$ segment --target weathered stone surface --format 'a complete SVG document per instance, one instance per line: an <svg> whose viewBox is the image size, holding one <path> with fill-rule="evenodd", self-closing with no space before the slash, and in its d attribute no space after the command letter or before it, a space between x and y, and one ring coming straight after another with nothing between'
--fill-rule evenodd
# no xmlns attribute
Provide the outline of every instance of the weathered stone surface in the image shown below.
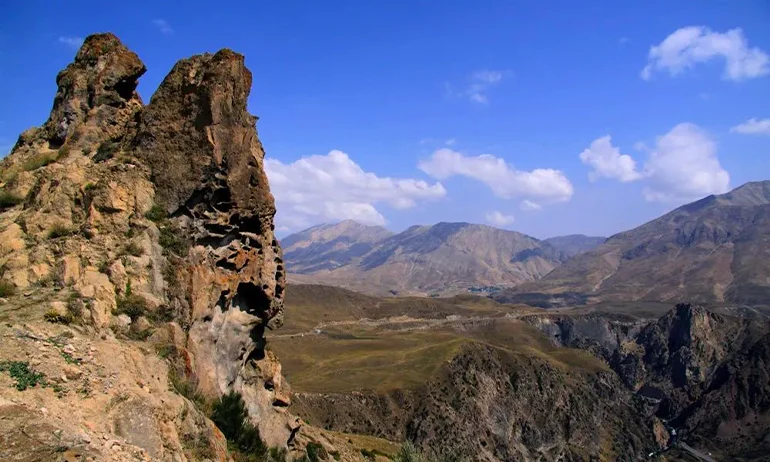
<svg viewBox="0 0 770 462"><path fill-rule="evenodd" d="M273 233L274 199L270 193L263 167L264 152L257 136L254 117L246 109L252 74L244 67L244 57L227 49L212 55L207 54L180 61L163 82L142 114L135 143L138 157L150 166L156 191L155 199L194 240L189 255L188 280L191 323L188 346L195 360L194 367L200 389L211 396L233 389L242 393L252 414L271 445L285 445L292 432L293 418L284 412L286 397L276 398L276 389L268 390L264 385L265 380L275 380L272 373L264 377L261 362L268 361L264 349L264 330L280 324L285 283L284 274L276 268L281 260L281 252ZM272 420L261 418L270 413L277 413L285 422L266 428Z"/></svg>

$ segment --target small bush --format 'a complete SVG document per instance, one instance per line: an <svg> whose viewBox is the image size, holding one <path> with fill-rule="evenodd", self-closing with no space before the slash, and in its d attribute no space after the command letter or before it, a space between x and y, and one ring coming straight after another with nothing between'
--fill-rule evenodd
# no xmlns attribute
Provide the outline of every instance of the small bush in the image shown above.
<svg viewBox="0 0 770 462"><path fill-rule="evenodd" d="M209 407L209 403L205 396L197 391L197 385L196 381L179 373L175 367L170 367L169 370L168 377L174 391L193 402L199 410L206 411Z"/></svg>
<svg viewBox="0 0 770 462"><path fill-rule="evenodd" d="M220 397L213 405L211 419L219 428L234 448L250 456L263 457L268 454L268 450L261 438L258 428L249 421L244 402L240 394L231 392Z"/></svg>
<svg viewBox="0 0 770 462"><path fill-rule="evenodd" d="M328 458L328 454L324 447L320 444L315 442L309 442L306 447L306 454L310 462L319 462Z"/></svg>
<svg viewBox="0 0 770 462"><path fill-rule="evenodd" d="M63 159L69 156L70 152L70 150L69 146L65 145L58 150L58 157L59 159Z"/></svg>
<svg viewBox="0 0 770 462"><path fill-rule="evenodd" d="M102 162L107 160L113 158L115 154L119 148L118 144L108 140L100 144L98 148L96 153L93 158L94 162Z"/></svg>
<svg viewBox="0 0 770 462"><path fill-rule="evenodd" d="M152 206L152 208L145 214L145 218L151 221L156 222L161 222L167 218L167 214L164 208L156 204Z"/></svg>
<svg viewBox="0 0 770 462"><path fill-rule="evenodd" d="M118 297L117 301L117 314L127 314L131 319L133 321L147 313L148 309L147 301L141 296L133 294L129 294L122 297Z"/></svg>
<svg viewBox="0 0 770 462"><path fill-rule="evenodd" d="M68 325L72 323L74 319L71 313L60 314L55 309L51 309L44 314L44 320L48 322L61 324Z"/></svg>
<svg viewBox="0 0 770 462"><path fill-rule="evenodd" d="M11 378L16 381L15 386L17 390L22 391L34 387L39 384L43 387L47 385L44 374L36 371L30 367L28 362L14 361L2 361L0 364L0 371L8 372Z"/></svg>
<svg viewBox="0 0 770 462"><path fill-rule="evenodd" d="M0 281L0 297L7 297L11 296L15 294L16 290L15 286L11 283L7 281Z"/></svg>
<svg viewBox="0 0 770 462"><path fill-rule="evenodd" d="M83 155L87 156L91 154L91 152L92 152L90 147L84 147L82 150Z"/></svg>
<svg viewBox="0 0 770 462"><path fill-rule="evenodd" d="M130 340L140 341L144 341L152 335L153 331L152 329L148 329L140 331L134 330L132 329L128 331L127 336Z"/></svg>
<svg viewBox="0 0 770 462"><path fill-rule="evenodd" d="M189 241L176 229L170 225L160 227L159 232L159 243L163 248L165 253L184 257L188 253L190 246Z"/></svg>
<svg viewBox="0 0 770 462"><path fill-rule="evenodd" d="M92 182L88 182L84 187L84 190L87 192L96 189L96 184Z"/></svg>
<svg viewBox="0 0 770 462"><path fill-rule="evenodd" d="M4 191L0 191L0 211L3 211L7 209L15 206L23 202L23 198L22 198L11 193L3 190Z"/></svg>
<svg viewBox="0 0 770 462"><path fill-rule="evenodd" d="M83 300L81 300L77 293L71 293L67 302L67 309L68 313L74 318L81 318L83 313Z"/></svg>
<svg viewBox="0 0 770 462"><path fill-rule="evenodd" d="M47 238L50 239L54 239L67 236L73 234L73 230L69 227L60 223L58 223L53 225L51 229L48 231Z"/></svg>
<svg viewBox="0 0 770 462"><path fill-rule="evenodd" d="M139 257L143 255L144 253L144 249L140 246L134 242L129 242L124 249L125 254L127 254L135 257Z"/></svg>

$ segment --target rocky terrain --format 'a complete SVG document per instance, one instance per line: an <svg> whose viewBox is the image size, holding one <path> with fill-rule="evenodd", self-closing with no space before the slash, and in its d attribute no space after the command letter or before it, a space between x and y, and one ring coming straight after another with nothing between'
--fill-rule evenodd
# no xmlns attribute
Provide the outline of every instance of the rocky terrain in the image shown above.
<svg viewBox="0 0 770 462"><path fill-rule="evenodd" d="M770 452L770 414L767 348L770 326L766 319L750 319L683 304L652 318L638 313L659 310L641 307L625 315L615 310L538 310L505 305L481 304L471 297L443 305L445 311L406 317L393 311L390 317L377 317L372 298L349 300L337 295L335 321L316 318L317 327L298 337L270 336L270 344L283 357L291 358L284 364L296 387L294 410L315 425L334 430L379 436L393 440L408 439L448 460L560 460L645 460L651 451L662 460L700 460L689 451L713 455L715 460L763 461ZM300 289L322 297L322 291L309 286ZM287 299L289 310L300 300ZM351 308L346 318L343 310L348 303ZM356 312L356 305L372 311ZM335 378L344 369L345 377Z"/></svg>
<svg viewBox="0 0 770 462"><path fill-rule="evenodd" d="M236 392L258 437L249 441L251 456L258 457L263 446L275 448L263 457L300 457L312 445L314 457L358 460L361 456L352 439L314 429L289 412L290 391L275 355L265 348L265 332L282 325L285 276L281 249L273 233L274 203L263 168L264 153L255 128L256 118L245 110L252 80L243 56L227 49L178 61L146 106L135 90L146 66L111 33L88 36L73 61L55 78L58 87L49 119L40 127L26 130L0 166L0 321L0 460L231 460L233 445L212 421L221 396Z"/></svg>
<svg viewBox="0 0 770 462"><path fill-rule="evenodd" d="M770 246L770 181L746 184L724 195L711 196L679 208L659 218L632 230L617 234L595 249L571 259L537 282L527 283L494 295L499 301L526 302L546 306L554 299L562 299L567 295L569 299L623 301L646 300L674 302L687 301L702 303L726 302L750 305L767 305L770 298L770 285L768 281Z"/></svg>
<svg viewBox="0 0 770 462"><path fill-rule="evenodd" d="M349 221L334 225L323 225L289 236L282 241L286 252L287 265L291 282L329 284L376 295L448 295L465 292L471 288L481 289L494 286L511 286L526 281L538 280L571 256L593 245L597 239L577 236L541 241L517 232L498 229L489 226L464 223L440 223L430 226L415 226L395 235L380 227L368 227Z"/></svg>

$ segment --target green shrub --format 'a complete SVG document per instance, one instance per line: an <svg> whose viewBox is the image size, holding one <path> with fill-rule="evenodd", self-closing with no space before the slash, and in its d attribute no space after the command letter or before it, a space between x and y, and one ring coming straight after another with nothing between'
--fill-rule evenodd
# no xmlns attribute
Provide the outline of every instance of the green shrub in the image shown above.
<svg viewBox="0 0 770 462"><path fill-rule="evenodd" d="M90 147L84 147L82 150L83 155L87 156L91 154L91 152L92 152Z"/></svg>
<svg viewBox="0 0 770 462"><path fill-rule="evenodd" d="M7 297L11 296L15 294L16 290L15 286L11 283L7 281L1 281L0 279L0 297Z"/></svg>
<svg viewBox="0 0 770 462"><path fill-rule="evenodd" d="M60 223L56 223L58 224L54 224L48 232L47 237L49 239L54 239L67 236L73 234L73 230L69 227Z"/></svg>
<svg viewBox="0 0 770 462"><path fill-rule="evenodd" d="M268 454L268 450L261 438L258 428L249 421L245 404L240 394L232 391L222 396L213 404L211 418L228 440L229 444L238 451L254 457L263 457Z"/></svg>
<svg viewBox="0 0 770 462"><path fill-rule="evenodd" d="M145 218L151 221L156 222L161 222L167 218L167 214L164 208L156 204L145 214Z"/></svg>
<svg viewBox="0 0 770 462"><path fill-rule="evenodd" d="M44 320L48 322L61 324L68 325L72 323L74 319L71 313L68 312L64 314L61 314L53 309L51 309L44 314Z"/></svg>
<svg viewBox="0 0 770 462"><path fill-rule="evenodd" d="M328 454L324 447L320 444L316 442L309 442L306 447L306 454L310 462L319 462L328 458Z"/></svg>
<svg viewBox="0 0 770 462"><path fill-rule="evenodd" d="M190 249L190 243L178 229L170 225L160 226L159 243L163 248L165 253L185 257Z"/></svg>
<svg viewBox="0 0 770 462"><path fill-rule="evenodd" d="M126 314L134 321L141 316L145 315L148 311L148 302L142 297L133 293L131 287L131 282L129 281L126 286L125 293L117 298L116 303L116 314Z"/></svg>
<svg viewBox="0 0 770 462"><path fill-rule="evenodd" d="M92 182L88 182L84 187L84 190L87 192L96 189L96 184Z"/></svg>
<svg viewBox="0 0 770 462"><path fill-rule="evenodd" d="M23 202L23 198L22 198L11 193L3 190L4 191L0 191L0 211L3 211L7 209L15 206Z"/></svg>
<svg viewBox="0 0 770 462"><path fill-rule="evenodd" d="M28 362L14 361L2 361L0 364L0 371L8 372L11 378L16 381L15 386L17 390L22 391L34 387L39 384L43 387L47 385L44 374L36 371L30 367Z"/></svg>
<svg viewBox="0 0 770 462"><path fill-rule="evenodd" d="M117 143L107 140L100 144L98 148L96 153L93 158L94 162L102 162L107 160L113 158L119 147Z"/></svg>

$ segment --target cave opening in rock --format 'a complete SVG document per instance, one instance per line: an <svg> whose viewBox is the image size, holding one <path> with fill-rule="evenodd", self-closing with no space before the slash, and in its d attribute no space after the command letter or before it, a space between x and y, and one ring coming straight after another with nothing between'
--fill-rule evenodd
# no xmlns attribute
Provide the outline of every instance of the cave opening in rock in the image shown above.
<svg viewBox="0 0 770 462"><path fill-rule="evenodd" d="M236 293L231 302L231 306L246 312L247 313L264 319L264 315L268 310L270 306L270 299L261 287L250 282L240 282L237 288Z"/></svg>

